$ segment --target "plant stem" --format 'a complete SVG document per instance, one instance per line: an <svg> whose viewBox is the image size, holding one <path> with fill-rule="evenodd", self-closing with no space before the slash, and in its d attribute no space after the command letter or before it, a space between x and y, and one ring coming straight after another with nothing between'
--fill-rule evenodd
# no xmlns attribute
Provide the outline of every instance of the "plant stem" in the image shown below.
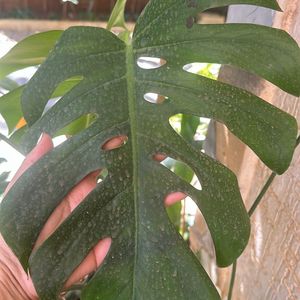
<svg viewBox="0 0 300 300"><path fill-rule="evenodd" d="M251 217L260 203L262 199L268 190L270 186L274 180L277 175L276 173L272 172L264 186L251 207L248 213L249 217ZM232 271L231 276L229 289L228 296L227 300L231 300L232 298L233 290L236 274L237 260L233 263L232 267ZM299 135L296 141L295 149L299 146L300 142L300 135Z"/></svg>
<svg viewBox="0 0 300 300"><path fill-rule="evenodd" d="M295 148L297 148L297 147L300 143L300 135L299 135L296 141L296 144Z"/></svg>
<svg viewBox="0 0 300 300"><path fill-rule="evenodd" d="M250 209L248 213L249 217L251 217L256 209L260 203L262 199L268 190L270 186L274 180L277 175L276 173L272 172L272 173L263 187L261 191L254 202Z"/></svg>
<svg viewBox="0 0 300 300"><path fill-rule="evenodd" d="M234 263L232 265L231 277L229 289L228 296L228 300L231 300L233 292L234 283L235 281L236 269L237 265L237 261L234 261Z"/></svg>
<svg viewBox="0 0 300 300"><path fill-rule="evenodd" d="M262 199L272 183L275 178L277 174L273 172L272 173L263 187L261 191L254 202L250 209L248 213L248 214L250 218L260 203ZM229 289L228 296L227 300L231 300L232 299L233 289L235 281L236 274L237 260L233 262L232 269L230 283Z"/></svg>
<svg viewBox="0 0 300 300"><path fill-rule="evenodd" d="M266 183L257 197L250 209L248 213L249 217L251 217L260 203L262 199L268 190L270 186L274 180L277 175L275 172L272 172L272 173L268 179ZM296 141L295 149L296 149L300 142L300 137L299 135Z"/></svg>

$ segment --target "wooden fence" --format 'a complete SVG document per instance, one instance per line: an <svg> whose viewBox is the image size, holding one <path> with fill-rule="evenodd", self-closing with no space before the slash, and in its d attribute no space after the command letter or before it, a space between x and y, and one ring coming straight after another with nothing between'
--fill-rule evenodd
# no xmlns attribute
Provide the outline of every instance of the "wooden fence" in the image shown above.
<svg viewBox="0 0 300 300"><path fill-rule="evenodd" d="M116 1L114 0L79 0L79 4L75 5L69 2L65 2L65 3L61 0L0 0L0 12L3 14L13 12L19 10L19 11L23 10L32 12L33 15L42 17L46 17L52 14L55 14L64 18L72 15L76 17L79 13L85 13L99 15L106 15L110 12L114 5ZM131 15L139 14L146 4L147 4L148 0L127 0L127 13Z"/></svg>

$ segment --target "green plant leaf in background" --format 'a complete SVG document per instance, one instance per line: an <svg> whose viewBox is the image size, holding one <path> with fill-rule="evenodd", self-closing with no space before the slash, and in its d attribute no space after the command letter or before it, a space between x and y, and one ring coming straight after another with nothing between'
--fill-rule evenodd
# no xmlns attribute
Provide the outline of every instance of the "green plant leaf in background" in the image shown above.
<svg viewBox="0 0 300 300"><path fill-rule="evenodd" d="M194 143L194 137L196 133L197 129L200 124L200 119L199 117L184 115L178 115L170 119L170 123L172 122L177 125L180 125L178 132L185 140L189 142ZM194 172L186 165L179 161L168 160L168 167L165 162L165 165L170 169L172 169L175 174L179 176L187 182L191 182L194 176ZM179 202L167 208L167 212L169 217L171 221L175 226L177 230L183 234L180 229L181 221L182 221L181 214L182 207L181 202ZM177 129L173 127L175 130Z"/></svg>
<svg viewBox="0 0 300 300"><path fill-rule="evenodd" d="M181 115L179 121L177 121L180 125L180 135L187 141L194 144L194 137L196 133L197 129L200 124L200 118L195 116ZM182 207L181 202L179 202L167 208L167 212L169 217L171 221L175 226L178 231L184 236L185 232L181 232L181 227L180 229L182 219L181 217L182 211ZM191 182L194 176L194 171L186 165L178 161L174 161L176 162L168 167L173 170L174 173L179 176L187 182ZM200 151L203 148L199 148Z"/></svg>
<svg viewBox="0 0 300 300"><path fill-rule="evenodd" d="M8 78L4 78L0 80L0 87L5 89L9 91L11 91L17 88L18 88L19 85L14 81Z"/></svg>
<svg viewBox="0 0 300 300"><path fill-rule="evenodd" d="M0 112L3 117L5 120L9 130L9 132L12 132L15 127L20 119L23 115L20 102L21 96L23 89L23 87L19 87L1 97L0 98Z"/></svg>
<svg viewBox="0 0 300 300"><path fill-rule="evenodd" d="M98 241L106 237L112 237L112 246L103 264L82 288L81 299L125 299L151 300L164 299L219 299L219 295L204 270L169 220L164 205L164 197L174 191L184 192L192 198L201 210L212 236L218 266L228 266L240 255L247 244L250 231L249 219L241 198L236 178L232 172L200 151L196 146L178 135L169 124L169 118L178 113L211 118L223 123L238 137L252 148L267 166L281 175L289 166L296 141L297 127L295 119L252 94L232 86L184 71L183 67L192 62L227 64L243 68L264 78L290 93L299 95L300 53L298 45L283 31L250 24L204 25L195 24L195 16L207 9L234 4L249 4L278 9L277 2L270 0L164 0L151 0L138 21L131 42L126 44L107 30L89 27L74 27L64 32L53 50L26 87L22 96L22 108L29 127L21 144L26 153L33 148L42 132L54 134L82 116L89 114L97 115L97 119L86 129L75 135L41 159L19 179L1 204L0 217L0 231L25 268L29 267L37 291L41 299L56 299L67 279ZM33 246L46 220L71 188L89 173L104 168L108 169L108 175L60 227L32 254ZM152 158L158 152L183 162L193 170L201 182L202 190L198 190ZM59 84L75 76L83 76L82 80L44 114L45 106ZM109 140L120 135L128 136L128 143L117 149L106 151L101 147ZM146 69L139 66L138 59L147 57L155 57L166 63L156 68ZM163 101L157 104L146 101L146 93L158 93Z"/></svg>
<svg viewBox="0 0 300 300"><path fill-rule="evenodd" d="M8 181L9 172L0 172L0 198L1 196L4 192L8 184L8 183L7 179ZM2 158L0 158L0 167L2 163L6 162L6 160Z"/></svg>
<svg viewBox="0 0 300 300"><path fill-rule="evenodd" d="M49 52L54 46L56 42L62 33L62 31L56 30L36 34L26 38L15 46L10 52L0 59L0 79L9 74L17 70L24 68L41 64L45 59L48 56Z"/></svg>
<svg viewBox="0 0 300 300"><path fill-rule="evenodd" d="M12 133L15 127L19 120L23 117L23 113L21 107L21 96L24 89L24 85L15 89L1 97L0 98L0 110L1 114L5 120L9 129L9 133ZM55 90L51 96L51 98L55 98L60 97L64 95L81 81L81 78L77 76L66 80L59 85ZM68 134L67 130L65 133Z"/></svg>
<svg viewBox="0 0 300 300"><path fill-rule="evenodd" d="M127 0L117 0L117 1L112 12L107 25L107 30L111 30L114 27L120 27L125 29L126 31L127 29L124 16L125 8Z"/></svg>
<svg viewBox="0 0 300 300"><path fill-rule="evenodd" d="M0 87L10 91L0 98L0 112L7 124L7 125L11 134L17 124L23 116L20 100L23 89L23 87L19 87L16 83L5 76L11 73L28 67L37 66L44 61L62 33L62 31L56 30L36 34L26 38L13 47L10 52L0 59Z"/></svg>
<svg viewBox="0 0 300 300"><path fill-rule="evenodd" d="M186 141L190 143L194 143L194 137L196 133L197 129L200 124L200 118L195 116L183 115L181 121L181 127L180 134ZM181 164L177 164L176 163L174 172L181 175L181 177L184 177L187 182L191 182L195 173L190 169L184 166L186 165Z"/></svg>

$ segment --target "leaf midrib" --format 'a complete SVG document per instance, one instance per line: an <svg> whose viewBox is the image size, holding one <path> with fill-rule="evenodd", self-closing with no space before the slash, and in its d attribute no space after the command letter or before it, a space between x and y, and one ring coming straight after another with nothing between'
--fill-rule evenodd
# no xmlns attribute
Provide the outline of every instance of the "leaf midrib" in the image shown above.
<svg viewBox="0 0 300 300"><path fill-rule="evenodd" d="M136 278L135 274L136 270L137 254L138 242L137 244L138 236L138 201L137 197L138 193L137 189L138 185L138 154L137 131L137 109L135 83L134 76L135 78L135 62L133 49L132 44L126 45L126 67L127 71L126 75L127 85L127 92L129 115L130 130L131 136L130 136L132 148L133 179L134 210L135 230L135 241L133 273L132 288L132 300L134 300L136 296L135 295L136 285L135 278Z"/></svg>

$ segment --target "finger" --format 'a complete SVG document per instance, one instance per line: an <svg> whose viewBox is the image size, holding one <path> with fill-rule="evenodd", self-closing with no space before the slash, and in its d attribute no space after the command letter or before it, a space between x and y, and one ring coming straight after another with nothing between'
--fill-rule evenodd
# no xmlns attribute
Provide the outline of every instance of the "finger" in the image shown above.
<svg viewBox="0 0 300 300"><path fill-rule="evenodd" d="M124 144L128 139L128 137L126 136L117 136L119 137L115 137L106 142L102 147L102 149L107 150L112 150L118 148Z"/></svg>
<svg viewBox="0 0 300 300"><path fill-rule="evenodd" d="M164 202L167 207L172 205L182 200L188 196L184 193L180 192L175 192L170 194L166 197Z"/></svg>
<svg viewBox="0 0 300 300"><path fill-rule="evenodd" d="M96 180L99 173L99 171L95 171L84 178L79 184L75 186L67 196L55 210L46 223L39 236L34 248L36 248L42 244L59 226L72 212L86 197L96 186L97 184ZM65 287L69 287L83 278L90 273L96 270L104 260L110 248L111 242L111 238L107 238L100 241L90 252L75 271L72 274L65 284Z"/></svg>
<svg viewBox="0 0 300 300"><path fill-rule="evenodd" d="M0 288L1 293L0 298L2 300L15 299L13 300L22 299L26 299L37 300L36 293L32 281L28 277L20 263L4 240L0 233L0 254L1 252L0 261L0 283L3 283L5 285L5 289L1 289L1 285ZM5 292L6 291L13 295L8 296Z"/></svg>
<svg viewBox="0 0 300 300"><path fill-rule="evenodd" d="M43 228L35 244L34 249L35 249L43 243L59 226L71 213L86 197L96 186L96 179L100 171L95 171L87 176L77 185L71 190L65 198L60 204L54 211L49 218ZM127 136L120 136L113 138L104 144L103 149L107 150L111 150L117 148L121 145L127 140Z"/></svg>
<svg viewBox="0 0 300 300"><path fill-rule="evenodd" d="M34 248L36 248L42 244L59 226L72 212L86 197L96 186L96 178L100 171L91 174L86 177L76 186L75 186L67 196L55 210L47 221L38 238ZM106 238L98 243L87 256L73 273L67 281L65 286L68 287L77 282L85 276L98 268L105 258L109 250L111 243L111 238ZM126 142L128 136L120 136L112 139L105 143L102 148L105 150L110 150L118 148ZM154 156L154 159L160 161L164 160L167 156L160 154ZM168 197L169 201L174 201L175 198L169 195Z"/></svg>
<svg viewBox="0 0 300 300"><path fill-rule="evenodd" d="M47 134L43 133L38 143L33 149L26 157L18 170L6 189L4 195L5 196L10 189L23 173L43 156L51 150L53 149L53 145L51 137Z"/></svg>
<svg viewBox="0 0 300 300"><path fill-rule="evenodd" d="M39 236L33 249L35 249L41 245L61 224L72 212L86 197L97 185L97 177L100 171L95 171L87 176L78 184L72 189L66 197L61 203L55 210L50 217L46 223ZM79 266L72 274L68 280L65 286L68 287L77 282L88 274L96 270L103 261L105 257L109 250L111 244L111 240L112 239L108 238L101 241L96 245L82 262Z"/></svg>
<svg viewBox="0 0 300 300"><path fill-rule="evenodd" d="M66 289L67 288L76 283L86 276L88 274L94 271L101 265L105 258L110 248L112 242L111 238L106 238L102 240L90 251L90 252L87 256L82 262L79 266L72 274L67 281L65 285Z"/></svg>
<svg viewBox="0 0 300 300"><path fill-rule="evenodd" d="M160 162L166 159L168 157L166 155L162 154L157 154L153 156L154 160L155 160L159 162Z"/></svg>
<svg viewBox="0 0 300 300"><path fill-rule="evenodd" d="M37 161L44 155L52 149L53 149L52 138L47 134L42 134L41 138L36 146L28 155L24 160L21 166L6 189L4 195L6 195L13 185L26 170ZM37 295L34 287L32 282L24 271L20 263L10 249L4 242L0 234L0 242L2 242L2 246L5 245L4 249L7 254L6 262L9 267L13 270L13 274L18 274L18 277L16 277L16 285L20 284L24 291L28 294L30 299L37 299L36 295ZM1 249L2 255L3 253L3 249Z"/></svg>
<svg viewBox="0 0 300 300"><path fill-rule="evenodd" d="M75 209L97 185L96 181L99 171L95 171L87 176L69 192L67 196L63 200L56 208L51 215L45 224L35 244L34 249L35 249L41 245L59 226Z"/></svg>
<svg viewBox="0 0 300 300"><path fill-rule="evenodd" d="M172 205L182 200L188 196L184 193L180 192L175 192L170 194L166 197L164 202L167 207ZM160 162L166 159L167 157L166 155L162 154L157 154L153 156L154 160Z"/></svg>
<svg viewBox="0 0 300 300"><path fill-rule="evenodd" d="M88 274L97 269L103 262L110 248L112 242L111 238L106 238L98 243L73 273L68 280L65 285L66 288L70 287L73 284L77 282L83 278ZM186 194L181 192L176 192L168 195L165 200L165 205L170 206L174 204L179 201L183 200L186 196Z"/></svg>
<svg viewBox="0 0 300 300"><path fill-rule="evenodd" d="M40 246L61 224L72 212L86 197L96 186L96 179L100 171L96 171L85 177L79 184L74 187L60 204L54 211L49 218L43 228L35 244L34 249ZM111 243L100 241L98 245L96 246L72 275L68 281L68 284L80 279L85 275L93 271L99 266L109 249ZM120 147L127 140L127 136L119 136L114 138L113 138L104 144L102 148L105 150L111 150Z"/></svg>

